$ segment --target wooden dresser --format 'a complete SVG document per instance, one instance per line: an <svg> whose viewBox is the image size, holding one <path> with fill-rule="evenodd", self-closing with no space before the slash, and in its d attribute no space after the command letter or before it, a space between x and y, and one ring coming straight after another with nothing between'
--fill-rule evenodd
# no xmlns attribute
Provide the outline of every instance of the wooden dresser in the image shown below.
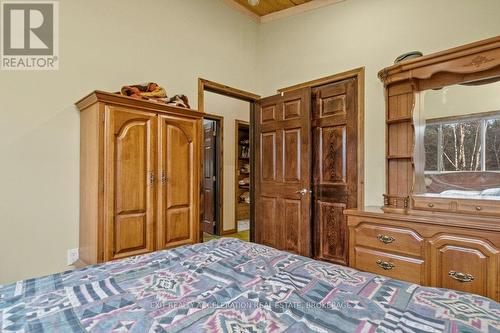
<svg viewBox="0 0 500 333"><path fill-rule="evenodd" d="M202 113L195 111L103 92L95 91L76 103L80 112L80 244L79 255L81 264L92 264L146 253L157 250L198 242L199 235L200 165L201 119Z"/></svg>
<svg viewBox="0 0 500 333"><path fill-rule="evenodd" d="M360 270L367 271L427 286L440 287L464 291L486 296L500 301L500 277L499 273L500 257L500 219L439 213L405 214L384 213L379 207L367 207L363 209L347 210L348 220L350 252L350 266Z"/></svg>
<svg viewBox="0 0 500 333"><path fill-rule="evenodd" d="M482 191L499 192L500 164L486 167L488 134L487 124L493 124L500 118L496 112L500 107L500 103L485 106L481 103L486 95L478 92L494 88L497 97L500 80L500 35L489 39L401 62L381 70L378 75L384 85L386 94L386 188L383 208L365 208L344 211L348 215L350 267L424 285L465 291L500 300L500 201L497 194L483 196ZM480 132L483 142L473 141L483 149L474 150L477 166L467 168L466 163L444 166L444 146L450 147L453 141L456 145L449 152L461 150L463 161L470 145L464 142L446 140L443 128L452 124L458 128L471 119L482 123L484 128L475 132L477 138ZM432 125L440 123L433 140ZM465 99L468 103L466 110L458 111ZM440 104L428 103L437 95ZM471 86L476 93L467 95ZM457 96L467 96L458 102Z"/></svg>

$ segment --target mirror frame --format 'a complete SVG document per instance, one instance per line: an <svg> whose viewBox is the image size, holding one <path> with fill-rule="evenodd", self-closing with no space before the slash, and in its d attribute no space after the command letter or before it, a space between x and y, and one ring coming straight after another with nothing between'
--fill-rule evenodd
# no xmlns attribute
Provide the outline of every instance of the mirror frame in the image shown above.
<svg viewBox="0 0 500 333"><path fill-rule="evenodd" d="M500 36L499 36L402 62L379 71L379 76L386 89L386 119L387 125L386 136L389 135L389 127L393 121L389 119L390 108L389 99L392 90L398 89L403 86L409 86L407 95L411 102L409 121L412 133L407 133L413 140L409 154L412 175L407 177L394 177L389 167L390 159L389 150L390 138L387 139L386 159L386 192L384 196L384 211L407 213L414 211L436 211L485 215L500 215L500 201L493 200L429 197L418 193L424 192L418 186L422 183L423 171L425 160L420 157L425 153L423 145L415 144L423 134L424 127L422 123L422 91L440 88L450 85L492 80L500 77ZM398 183L389 185L389 181Z"/></svg>

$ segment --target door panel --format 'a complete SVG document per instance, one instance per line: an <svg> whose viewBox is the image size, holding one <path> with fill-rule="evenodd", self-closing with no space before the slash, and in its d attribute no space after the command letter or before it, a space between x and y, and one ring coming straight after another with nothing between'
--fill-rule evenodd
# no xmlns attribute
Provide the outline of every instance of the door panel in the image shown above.
<svg viewBox="0 0 500 333"><path fill-rule="evenodd" d="M276 178L276 172L277 168L276 163L276 132L270 132L261 134L260 161L261 177L261 181L274 181Z"/></svg>
<svg viewBox="0 0 500 333"><path fill-rule="evenodd" d="M319 128L320 133L319 134L320 138L319 161L323 162L319 165L320 171L320 180L321 184L327 184L334 185L335 183L340 184L346 184L346 159L344 158L346 155L346 126L334 126L332 127L327 127Z"/></svg>
<svg viewBox="0 0 500 333"><path fill-rule="evenodd" d="M319 259L346 265L348 261L347 221L343 213L344 209L357 207L357 152L358 126L357 103L357 79L349 79L312 89L313 101L312 105L313 159L313 184L314 208L315 256Z"/></svg>
<svg viewBox="0 0 500 333"><path fill-rule="evenodd" d="M304 89L262 99L257 105L255 135L256 142L255 147L258 160L256 164L255 184L256 220L255 218L256 241L277 248L307 256L311 255L310 205L310 89ZM301 194L303 188L305 192Z"/></svg>
<svg viewBox="0 0 500 333"><path fill-rule="evenodd" d="M344 256L344 248L338 245L338 243L344 244L347 240L347 227L344 220L343 210L347 207L342 203L332 203L321 201L318 204L318 217L317 222L320 223L319 228L319 234L323 236L319 240L319 247L322 258L330 261L334 261ZM330 240L335 240L338 242L333 242Z"/></svg>
<svg viewBox="0 0 500 333"><path fill-rule="evenodd" d="M283 226L284 230L284 240L283 249L290 252L299 253L299 230L301 223L302 217L301 200L289 199L284 199L283 202L284 222Z"/></svg>
<svg viewBox="0 0 500 333"><path fill-rule="evenodd" d="M260 234L260 238L257 242L270 246L275 246L281 242L281 238L279 237L279 233L278 226L276 218L277 204L277 198L273 197L261 196L259 199L259 207L260 211L259 218L264 222L262 226L265 230ZM258 221L256 221L256 229L257 227ZM260 222L259 225L260 228Z"/></svg>
<svg viewBox="0 0 500 333"><path fill-rule="evenodd" d="M213 120L204 120L204 145L203 150L204 154L203 158L204 160L203 166L204 170L203 175L203 212L202 227L203 231L211 234L215 234L216 220L216 208L217 204L216 195L216 180L217 170L216 163L217 159L216 152L216 122Z"/></svg>
<svg viewBox="0 0 500 333"><path fill-rule="evenodd" d="M128 111L127 109L108 107L106 111L107 122L106 157L107 180L105 190L105 195L107 203L105 233L105 261L153 251L154 244L153 239L155 196L153 183L156 172L155 164L156 130L156 116L153 114Z"/></svg>
<svg viewBox="0 0 500 333"><path fill-rule="evenodd" d="M283 165L283 176L285 181L290 182L299 182L301 177L300 173L301 167L301 144L300 139L301 133L301 129L292 129L284 131L283 143L284 161L287 161Z"/></svg>
<svg viewBox="0 0 500 333"><path fill-rule="evenodd" d="M195 242L199 221L198 210L194 208L198 203L194 196L199 197L198 186L195 182L195 173L198 168L194 163L196 151L200 148L195 146L196 135L198 127L195 121L183 119L172 116L160 116L160 163L159 167L161 171L159 214L158 237L158 248L161 249Z"/></svg>

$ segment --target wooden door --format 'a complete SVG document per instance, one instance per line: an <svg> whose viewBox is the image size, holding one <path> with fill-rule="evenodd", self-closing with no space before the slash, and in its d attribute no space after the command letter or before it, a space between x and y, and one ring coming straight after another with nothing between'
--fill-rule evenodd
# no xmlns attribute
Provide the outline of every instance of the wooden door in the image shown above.
<svg viewBox="0 0 500 333"><path fill-rule="evenodd" d="M255 232L257 242L277 248L307 256L311 256L310 190L310 89L302 89L291 92L262 99L257 104L255 122L255 145L256 153L255 193L256 207Z"/></svg>
<svg viewBox="0 0 500 333"><path fill-rule="evenodd" d="M431 282L431 286L436 287L452 289L486 296L498 300L500 297L500 293L497 274L498 270L498 264L500 257L499 250L485 240L479 239L475 239L458 235L442 234L430 240Z"/></svg>
<svg viewBox="0 0 500 333"><path fill-rule="evenodd" d="M177 246L196 242L198 238L199 218L197 206L199 202L200 193L197 174L200 170L198 164L201 164L196 155L200 148L199 144L198 131L201 131L196 120L191 120L170 116L159 116L160 126L159 137L160 147L159 151L160 157L159 168L160 172L159 193L159 219L157 240L159 249Z"/></svg>
<svg viewBox="0 0 500 333"><path fill-rule="evenodd" d="M216 233L217 206L216 193L216 186L217 168L216 163L217 159L216 142L216 122L213 120L204 119L204 125L203 170L203 209L202 230L207 233L212 234Z"/></svg>
<svg viewBox="0 0 500 333"><path fill-rule="evenodd" d="M146 253L154 250L155 198L154 184L156 172L156 134L157 118L155 114L114 107L107 107L105 114L106 132L105 155L105 191L104 195L106 204L105 215L104 257L105 261Z"/></svg>
<svg viewBox="0 0 500 333"><path fill-rule="evenodd" d="M312 100L313 164L313 188L314 208L313 219L315 239L315 255L318 259L340 264L347 265L348 259L347 219L343 212L345 208L356 208L358 195L357 182L358 165L357 161L358 131L357 96L357 79L350 79L318 87L312 89Z"/></svg>

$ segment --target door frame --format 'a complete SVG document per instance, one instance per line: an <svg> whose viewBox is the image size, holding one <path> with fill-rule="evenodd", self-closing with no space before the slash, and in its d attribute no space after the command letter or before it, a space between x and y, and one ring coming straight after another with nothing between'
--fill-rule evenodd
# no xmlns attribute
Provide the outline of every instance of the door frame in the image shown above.
<svg viewBox="0 0 500 333"><path fill-rule="evenodd" d="M253 147L254 141L254 126L256 102L262 98L259 95L212 81L201 78L198 78L198 112L205 112L205 91L214 93L245 101L249 102L250 106L250 116L249 120L250 126L250 146ZM255 240L255 207L254 203L255 201L254 194L255 196L254 183L255 185L254 176L254 172L251 172L250 177L250 242ZM250 166L251 170L255 170L255 149L250 149ZM202 231L200 233L201 239L203 239ZM223 223L220 230L222 235Z"/></svg>
<svg viewBox="0 0 500 333"><path fill-rule="evenodd" d="M365 114L365 67L361 67L313 80L278 89L277 92L282 94L286 92L302 88L313 88L340 81L351 78L357 78L357 99L358 133L357 156L358 165L357 176L357 185L358 189L357 202L358 208L363 207L365 194L364 188L365 180L364 182L365 173L364 156L365 134L364 130Z"/></svg>
<svg viewBox="0 0 500 333"><path fill-rule="evenodd" d="M203 119L211 120L217 122L216 149L216 161L217 165L216 178L216 208L217 206L216 213L216 230L215 235L222 236L223 218L223 212L224 202L223 198L224 192L224 179L223 175L224 167L223 159L224 153L223 147L224 137L224 118L218 115L206 113L203 117Z"/></svg>

